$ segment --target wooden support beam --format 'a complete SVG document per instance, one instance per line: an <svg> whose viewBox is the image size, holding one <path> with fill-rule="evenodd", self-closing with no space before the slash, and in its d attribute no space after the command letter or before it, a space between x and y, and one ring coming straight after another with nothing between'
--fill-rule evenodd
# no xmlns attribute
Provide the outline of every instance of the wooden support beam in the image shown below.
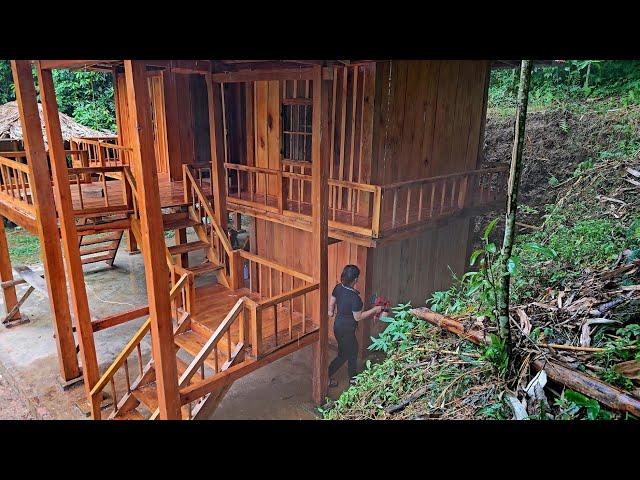
<svg viewBox="0 0 640 480"><path fill-rule="evenodd" d="M78 235L76 230L71 192L59 115L51 70L43 69L41 63L37 62L38 81L40 89L40 95L49 147L49 155L53 177L54 194L57 206L65 263L70 286L71 300L82 359L84 384L87 397L91 398L90 391L99 378L99 372L89 308L79 247ZM98 409L102 398L96 397Z"/></svg>
<svg viewBox="0 0 640 480"><path fill-rule="evenodd" d="M222 110L222 106L221 85L213 82L210 74L205 76L207 88L211 157L212 166L211 173L211 185L214 203L214 212L219 226L227 233L227 224L226 187L225 182L226 177L224 164L225 160L224 141L224 130Z"/></svg>
<svg viewBox="0 0 640 480"><path fill-rule="evenodd" d="M314 281L319 283L319 291L318 310L314 312L314 323L319 324L318 341L313 347L313 398L315 403L319 405L324 403L328 386L328 237L328 211L327 207L329 196L328 179L330 158L329 143L331 128L329 106L332 84L322 79L322 67L316 66L314 70L313 84L312 137L312 177L311 202L313 206L312 217L312 259Z"/></svg>
<svg viewBox="0 0 640 480"><path fill-rule="evenodd" d="M317 67L306 68L260 69L218 73L211 74L211 77L214 82L225 83L249 82L256 81L273 81L296 80L313 80Z"/></svg>
<svg viewBox="0 0 640 480"><path fill-rule="evenodd" d="M42 69L59 69L78 68L91 65L100 64L108 64L114 62L118 62L118 60L39 60Z"/></svg>
<svg viewBox="0 0 640 480"><path fill-rule="evenodd" d="M126 60L124 64L132 137L132 165L137 184L137 198L139 207L142 250L144 260L152 338L152 350L155 367L157 383L158 403L161 419L180 419L181 415L178 388L178 380L169 293L169 273L164 253L166 249L165 243L153 139L153 131L145 63L140 61Z"/></svg>
<svg viewBox="0 0 640 480"><path fill-rule="evenodd" d="M13 274L4 224L4 217L0 216L0 282L13 282ZM7 313L11 312L18 303L16 292L15 285L2 285L2 292ZM6 321L15 321L20 319L21 316L18 308L9 319L8 315Z"/></svg>
<svg viewBox="0 0 640 480"><path fill-rule="evenodd" d="M35 89L30 62L26 60L12 60L11 64L23 135L24 146L33 177L31 188L36 212L36 220L46 278L58 355L59 364L62 380L67 382L78 377L80 373L73 333L66 286L66 280L61 249L58 241L59 235L54 198L40 120Z"/></svg>

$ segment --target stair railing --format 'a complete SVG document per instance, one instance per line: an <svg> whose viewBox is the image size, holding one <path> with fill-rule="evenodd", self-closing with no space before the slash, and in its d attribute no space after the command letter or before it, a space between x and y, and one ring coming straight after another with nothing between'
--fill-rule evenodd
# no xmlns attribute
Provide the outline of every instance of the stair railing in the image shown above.
<svg viewBox="0 0 640 480"><path fill-rule="evenodd" d="M145 382L153 381L155 377L151 362L143 363L142 343L148 334L150 342L151 318L150 316L140 327L104 373L90 392L90 398L92 414L92 418L97 420L101 419L101 409L102 393L109 384L111 388L112 404L111 417L116 416L121 409L131 407L127 403L133 390ZM183 293L186 283L185 278L181 278L171 290L169 296L172 303L172 310L176 310L174 304L177 297ZM176 325L174 332L178 331L190 320L188 313L174 318ZM132 382L129 368L132 354L135 352L134 368L138 369L139 373ZM125 371L123 375L116 379L116 374L121 371ZM118 391L126 390L119 399Z"/></svg>
<svg viewBox="0 0 640 480"><path fill-rule="evenodd" d="M225 272L232 277L238 272L232 271L234 263L231 260L233 256L233 248L227 234L217 222L213 206L202 187L203 182L201 178L197 181L193 171L194 166L185 164L183 167L183 181L185 200L189 206L190 213L196 216L202 224L208 241L216 256L216 260L221 264L225 266Z"/></svg>

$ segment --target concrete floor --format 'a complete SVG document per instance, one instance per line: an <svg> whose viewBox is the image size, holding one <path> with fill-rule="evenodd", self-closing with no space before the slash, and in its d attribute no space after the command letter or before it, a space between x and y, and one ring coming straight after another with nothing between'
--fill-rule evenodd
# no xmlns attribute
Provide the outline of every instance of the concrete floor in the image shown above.
<svg viewBox="0 0 640 480"><path fill-rule="evenodd" d="M57 353L52 328L48 300L35 291L22 307L21 312L31 321L8 329L0 326L0 419L81 419L86 418L86 401L82 382L64 391L59 382ZM312 419L318 416L311 399L311 347L307 347L250 374L235 382L215 412L204 416L213 419ZM113 269L102 263L85 266L85 278L92 317L98 318L140 306L147 302L142 255L130 255L120 247ZM101 371L107 368L144 320L144 318L95 333L96 349ZM142 346L145 357L151 353L149 343ZM26 288L23 284L17 287L19 296ZM330 392L335 399L341 388L339 388ZM0 311L6 311L0 295ZM42 266L32 266L32 269L42 271Z"/></svg>

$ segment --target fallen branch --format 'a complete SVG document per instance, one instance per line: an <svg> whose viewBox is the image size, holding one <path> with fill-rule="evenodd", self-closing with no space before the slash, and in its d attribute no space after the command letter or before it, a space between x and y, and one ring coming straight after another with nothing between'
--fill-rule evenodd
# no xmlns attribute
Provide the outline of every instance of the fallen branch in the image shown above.
<svg viewBox="0 0 640 480"><path fill-rule="evenodd" d="M409 310L411 314L441 328L455 334L476 344L481 345L487 343L487 340L483 331L475 330L471 330L465 331L464 325L457 320L437 313L425 307L422 307Z"/></svg>
<svg viewBox="0 0 640 480"><path fill-rule="evenodd" d="M568 367L562 365L550 359L545 360L539 359L531 363L535 370L544 369L549 379L553 381L592 398L612 409L621 412L627 412L640 418L640 399L635 397L600 380ZM479 331L465 332L464 327L458 320L434 312L426 307L409 310L412 314L427 321L432 324L480 345L488 343L484 333Z"/></svg>

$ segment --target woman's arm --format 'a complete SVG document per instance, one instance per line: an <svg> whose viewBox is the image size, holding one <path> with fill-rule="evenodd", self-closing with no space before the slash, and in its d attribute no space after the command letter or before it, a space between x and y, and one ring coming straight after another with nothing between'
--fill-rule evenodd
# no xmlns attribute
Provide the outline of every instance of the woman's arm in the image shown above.
<svg viewBox="0 0 640 480"><path fill-rule="evenodd" d="M358 322L362 320L366 319L372 316L377 313L379 313L383 311L383 307L379 306L375 306L370 309L365 311L353 312L353 315L356 321Z"/></svg>
<svg viewBox="0 0 640 480"><path fill-rule="evenodd" d="M329 304L328 311L329 317L331 317L335 316L336 299L335 296L332 295Z"/></svg>

